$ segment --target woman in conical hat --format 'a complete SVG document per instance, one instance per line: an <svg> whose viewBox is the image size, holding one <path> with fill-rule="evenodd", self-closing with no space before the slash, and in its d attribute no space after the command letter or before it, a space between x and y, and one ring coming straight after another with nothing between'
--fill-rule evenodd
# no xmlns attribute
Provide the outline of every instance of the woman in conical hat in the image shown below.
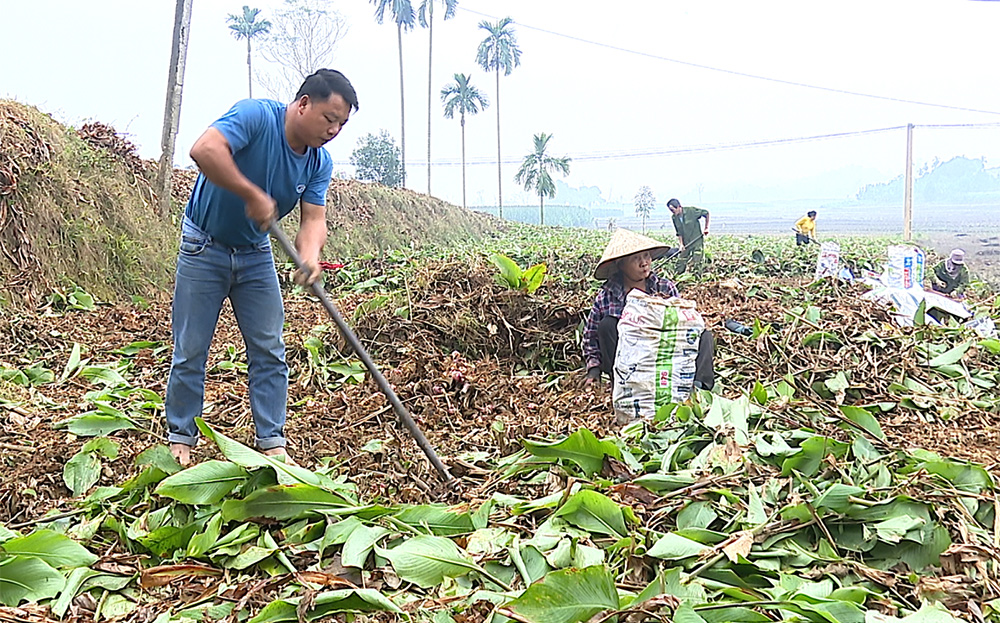
<svg viewBox="0 0 1000 623"><path fill-rule="evenodd" d="M661 242L625 229L616 229L594 273L595 278L606 280L598 294L586 324L583 339L584 358L587 368L587 382L591 383L599 378L602 371L611 376L618 338L617 324L625 305L627 293L635 288L650 294L658 293L668 296L678 296L677 288L670 280L656 276L652 271L652 260L663 257L670 249Z"/></svg>

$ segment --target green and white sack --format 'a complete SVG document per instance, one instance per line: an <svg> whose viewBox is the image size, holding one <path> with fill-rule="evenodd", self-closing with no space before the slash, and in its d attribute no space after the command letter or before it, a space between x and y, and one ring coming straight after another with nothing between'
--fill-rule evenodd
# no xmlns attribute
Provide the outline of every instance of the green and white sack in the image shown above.
<svg viewBox="0 0 1000 623"><path fill-rule="evenodd" d="M614 382L613 405L619 421L653 417L659 407L672 402L682 402L688 399L693 389L699 341L706 326L693 301L677 298L666 299L658 296L652 296L635 289L628 293L625 306L618 327L619 338L614 367Z"/></svg>

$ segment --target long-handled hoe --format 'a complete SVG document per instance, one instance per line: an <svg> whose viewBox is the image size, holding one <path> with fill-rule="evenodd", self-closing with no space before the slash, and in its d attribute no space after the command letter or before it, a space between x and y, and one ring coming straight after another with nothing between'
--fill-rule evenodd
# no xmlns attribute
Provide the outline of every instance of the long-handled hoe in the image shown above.
<svg viewBox="0 0 1000 623"><path fill-rule="evenodd" d="M449 484L454 484L454 478L442 462L429 442L371 358L353 331L339 312L319 281L312 284L312 291L319 299L347 341L365 365L381 390L389 400L397 416L434 467ZM303 268L302 260L286 235L274 221L269 229L270 234L299 269Z"/></svg>

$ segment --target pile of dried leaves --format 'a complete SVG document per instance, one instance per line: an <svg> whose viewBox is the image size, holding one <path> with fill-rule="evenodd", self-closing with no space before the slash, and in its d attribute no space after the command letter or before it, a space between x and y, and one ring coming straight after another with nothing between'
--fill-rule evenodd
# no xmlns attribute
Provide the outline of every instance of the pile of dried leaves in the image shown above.
<svg viewBox="0 0 1000 623"><path fill-rule="evenodd" d="M235 325L226 311L211 354L204 431L209 443L197 449L198 466L181 471L162 446L161 399L169 366L168 307L161 303L34 315L0 323L0 404L5 467L0 492L1 575L33 579L26 589L0 584L0 601L36 603L15 615L23 620L117 618L134 621L230 618L249 611L255 622L315 620L336 612L404 612L415 618L463 622L491 618L576 623L603 613L691 621L793 620L853 623L867 620L958 621L954 613L996 620L998 503L989 471L948 456L997 456L992 439L940 440L940 455L925 451L928 426L964 430L995 417L1000 346L953 328L900 329L879 309L832 284L714 283L688 288L719 340L720 393L662 409L655 421L615 430L607 396L582 387L575 336L591 295L565 284L551 284L531 296L501 288L481 266L444 261L425 265L394 290L341 296L342 307L460 484L446 488L398 423L386 401L339 343L317 303L289 298L286 337L292 381L287 432L300 469L252 452L252 420L246 400L246 362ZM729 318L753 327L751 337L724 331Z"/></svg>

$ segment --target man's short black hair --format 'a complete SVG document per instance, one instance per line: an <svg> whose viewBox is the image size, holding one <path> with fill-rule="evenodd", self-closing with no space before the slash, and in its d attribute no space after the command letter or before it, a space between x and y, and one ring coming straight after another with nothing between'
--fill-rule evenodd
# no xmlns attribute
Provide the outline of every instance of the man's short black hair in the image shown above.
<svg viewBox="0 0 1000 623"><path fill-rule="evenodd" d="M326 101L334 93L341 95L351 108L357 111L359 107L357 95L351 83L341 72L330 69L321 69L306 78L295 96L296 101L304 95L308 95L312 99Z"/></svg>
<svg viewBox="0 0 1000 623"><path fill-rule="evenodd" d="M674 198L673 198L668 201L667 206L673 208L680 208L681 204L678 199Z"/></svg>
<svg viewBox="0 0 1000 623"><path fill-rule="evenodd" d="M808 217L812 218L816 218L817 216L817 212L815 211L809 211L807 214Z"/></svg>

